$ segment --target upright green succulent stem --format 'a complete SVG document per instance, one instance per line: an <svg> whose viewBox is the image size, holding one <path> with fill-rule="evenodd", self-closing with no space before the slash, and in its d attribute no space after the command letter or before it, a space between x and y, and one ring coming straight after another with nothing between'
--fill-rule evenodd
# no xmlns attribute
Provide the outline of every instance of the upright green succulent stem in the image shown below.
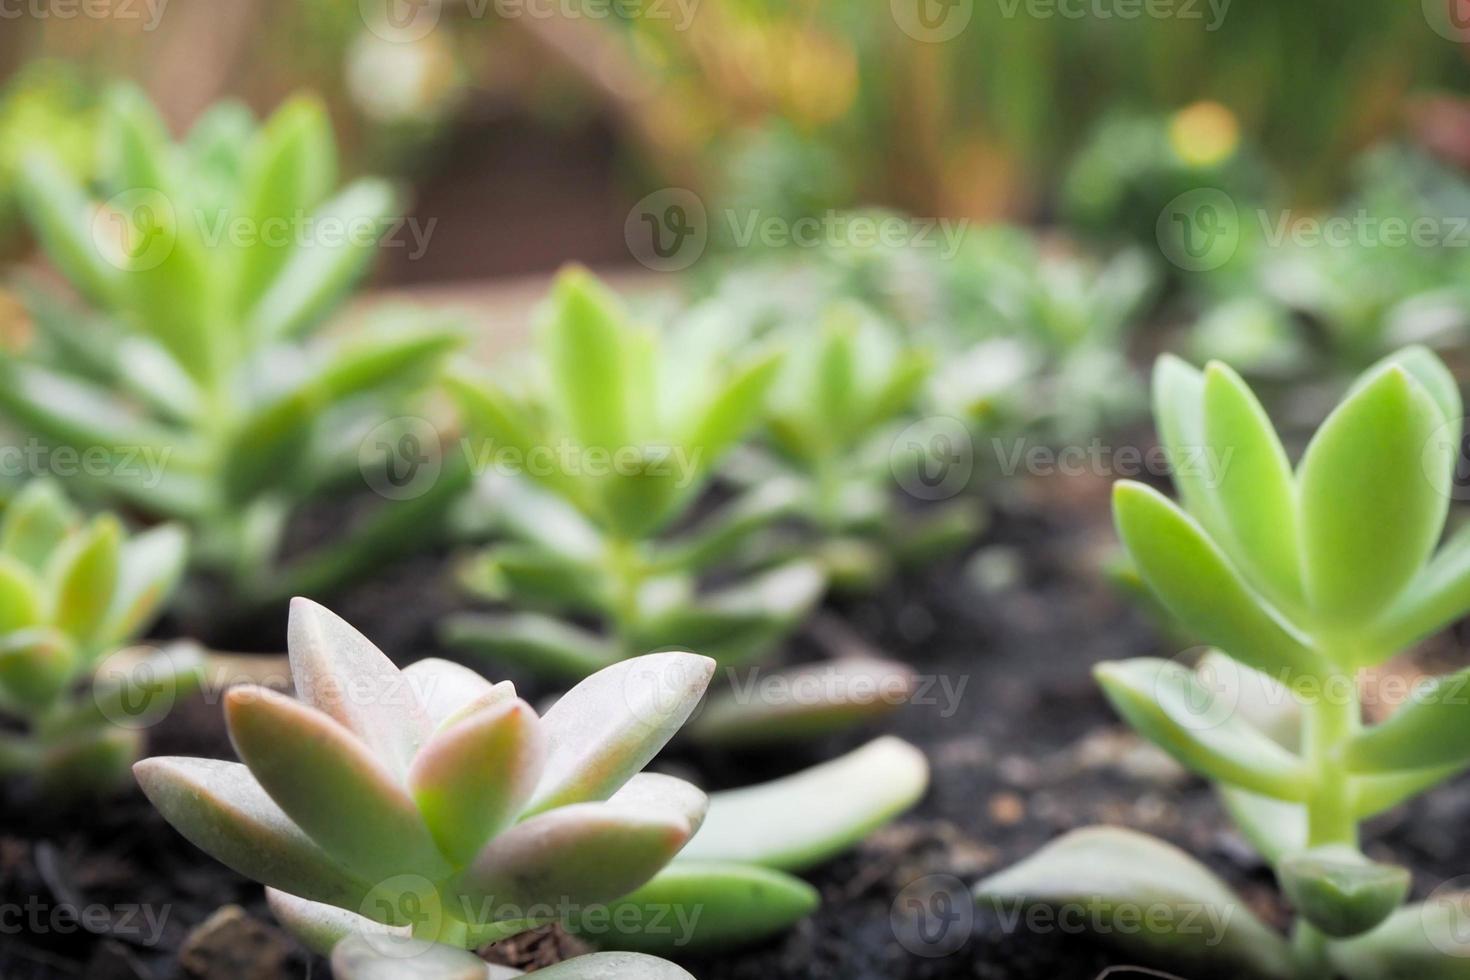
<svg viewBox="0 0 1470 980"><path fill-rule="evenodd" d="M1304 706L1303 749L1317 775L1318 785L1307 805L1308 819L1308 847L1339 844L1357 847L1358 829L1352 806L1350 777L1340 759L1339 749L1358 729L1360 722L1359 706L1353 677L1349 673L1329 676L1329 684Z"/></svg>
<svg viewBox="0 0 1470 980"><path fill-rule="evenodd" d="M1302 749L1317 775L1317 787L1306 805L1308 824L1308 849L1329 845L1345 845L1356 848L1359 842L1358 827L1353 808L1350 776L1340 759L1340 746L1360 728L1361 717L1354 676L1349 671L1327 674L1321 689L1304 702ZM1328 938L1304 918L1299 918L1293 933L1293 946L1303 980L1332 977L1333 971L1327 956Z"/></svg>

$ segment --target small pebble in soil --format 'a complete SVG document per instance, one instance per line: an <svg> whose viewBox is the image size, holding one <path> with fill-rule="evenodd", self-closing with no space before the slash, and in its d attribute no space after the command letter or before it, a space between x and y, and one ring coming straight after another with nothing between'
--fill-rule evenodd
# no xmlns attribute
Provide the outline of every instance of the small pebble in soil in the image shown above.
<svg viewBox="0 0 1470 980"><path fill-rule="evenodd" d="M222 907L189 934L180 950L179 960L186 973L200 980L272 980L285 975L285 966L292 953L291 942L278 929L252 917L236 904Z"/></svg>

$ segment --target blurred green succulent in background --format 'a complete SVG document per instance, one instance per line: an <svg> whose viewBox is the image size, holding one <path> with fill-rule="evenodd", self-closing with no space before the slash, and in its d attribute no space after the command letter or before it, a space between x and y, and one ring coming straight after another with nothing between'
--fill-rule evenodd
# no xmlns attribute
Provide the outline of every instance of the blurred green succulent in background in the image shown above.
<svg viewBox="0 0 1470 980"><path fill-rule="evenodd" d="M791 510L795 499L786 487L760 486L702 515L695 508L719 461L756 425L781 363L778 351L760 348L732 358L718 331L661 332L635 324L614 295L584 271L570 271L559 278L537 337L532 377L489 379L458 371L449 378L488 481L491 522L505 538L468 563L462 577L476 592L524 611L457 616L445 624L447 641L576 677L630 656L670 646L698 649L727 664L754 657L798 623L823 593L824 579L815 563L798 561L712 588L702 587L701 576L743 542ZM595 632L574 624L576 616L593 616L603 627Z"/></svg>
<svg viewBox="0 0 1470 980"><path fill-rule="evenodd" d="M166 524L130 538L111 514L85 520L53 483L35 480L8 503L0 520L0 714L19 720L22 731L0 733L0 773L34 776L45 792L56 797L104 793L117 787L140 754L143 727L201 680L202 658L195 647L179 643L158 651L119 651L150 625L173 591L186 561L186 537L178 527Z"/></svg>
<svg viewBox="0 0 1470 980"><path fill-rule="evenodd" d="M295 506L354 473L365 433L396 415L459 341L458 331L390 312L351 337L311 339L370 264L398 209L397 194L381 180L361 180L336 193L337 163L331 128L322 105L310 98L294 98L260 126L242 106L226 102L207 112L180 143L173 142L155 110L136 90L122 86L110 92L102 117L100 177L94 191L40 148L23 159L20 201L47 255L87 305L82 311L40 289L27 290L37 337L29 349L0 363L0 415L51 450L69 450L94 462L75 478L85 491L194 528L196 563L234 585L242 601L327 587L360 568L364 559L421 541L444 497L464 486L454 479L360 531L344 553L308 556L284 579L276 567L287 519Z"/></svg>

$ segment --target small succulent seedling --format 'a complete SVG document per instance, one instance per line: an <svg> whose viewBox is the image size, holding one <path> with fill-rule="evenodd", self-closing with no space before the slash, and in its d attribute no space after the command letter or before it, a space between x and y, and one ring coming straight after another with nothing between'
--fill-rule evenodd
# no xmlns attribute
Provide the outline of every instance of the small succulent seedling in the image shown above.
<svg viewBox="0 0 1470 980"><path fill-rule="evenodd" d="M324 107L309 97L292 100L261 126L240 106L225 103L206 114L182 142L173 143L155 109L132 88L112 92L103 114L98 198L41 151L23 161L20 201L49 258L92 308L85 316L37 292L32 309L38 338L24 356L0 363L0 414L52 448L67 448L92 461L76 479L151 515L183 521L194 529L196 562L232 577L235 585L269 594L288 584L280 575L269 575L291 506L356 469L365 432L402 412L391 409L430 377L437 362L459 342L454 330L395 322L340 341L307 341L369 265L397 207L394 191L379 180L364 179L333 195L338 163ZM353 554L378 554L411 538L401 517L360 530ZM412 505L428 516L464 483L451 478ZM324 587L343 569L322 555L299 586Z"/></svg>
<svg viewBox="0 0 1470 980"><path fill-rule="evenodd" d="M96 668L148 626L178 581L186 556L185 537L177 527L163 526L130 538L111 514L84 521L53 483L36 480L9 503L0 522L0 713L21 721L23 734L0 733L0 773L33 775L51 795L77 796L105 791L121 781L140 751L141 729L160 702L197 683L201 666L198 655L183 647L173 647L106 672L91 683Z"/></svg>
<svg viewBox="0 0 1470 980"><path fill-rule="evenodd" d="M895 332L854 303L830 307L819 329L791 322L781 333L791 345L766 410L766 435L778 465L774 475L754 467L745 479L793 481L798 490L796 513L819 534L816 548L835 584L856 588L871 586L884 577L894 560L930 558L977 535L980 516L972 502L920 510L917 497L906 508L899 484L929 463L926 440L902 438L901 432L913 418L916 400L930 376L932 357L927 349L903 344ZM810 552L812 545L799 541L787 546Z"/></svg>
<svg viewBox="0 0 1470 980"><path fill-rule="evenodd" d="M1068 444L1083 441L1132 420L1143 408L1140 382L1125 356L1126 340L1156 292L1159 274L1138 251L1124 251L1101 263L1079 256L1046 254L1027 233L1012 229L993 229L973 236L952 273L937 339L942 353L930 392L935 408L971 423L989 435L1016 434L1050 443Z"/></svg>
<svg viewBox="0 0 1470 980"><path fill-rule="evenodd" d="M699 331L664 334L632 324L617 298L583 271L570 271L559 278L536 340L536 375L527 386L457 373L449 377L471 434L483 440L495 478L489 494L499 530L512 540L493 546L466 568L465 580L487 597L521 607L511 615L463 615L446 623L447 641L578 677L629 656L671 646L697 648L726 663L753 657L791 628L818 599L825 582L812 562L796 561L711 589L701 588L701 572L791 508L791 496L781 487L758 488L673 534L669 529L686 522L716 463L756 424L779 365L779 354L763 350L734 358ZM572 615L591 615L606 626L600 635L566 621Z"/></svg>
<svg viewBox="0 0 1470 980"><path fill-rule="evenodd" d="M983 895L1041 902L1092 902L1112 914L1152 902L1181 913L1188 904L1232 916L1212 946L1178 914L1156 917L1137 939L1174 952L1237 958L1272 976L1373 978L1414 974L1459 975L1447 966L1464 953L1463 910L1447 916L1433 905L1401 907L1410 886L1406 869L1370 860L1360 850L1359 823L1443 781L1470 763L1470 710L1458 695L1467 673L1420 685L1386 721L1368 727L1360 710L1357 676L1470 610L1470 536L1459 533L1439 548L1460 447L1462 410L1456 380L1428 350L1410 347L1365 372L1317 432L1294 471L1262 407L1236 373L1217 363L1200 372L1171 357L1161 360L1155 374L1156 415L1183 506L1138 483L1120 482L1114 498L1118 530L1143 580L1184 627L1216 649L1193 670L1173 661L1142 659L1100 665L1096 673L1109 698L1134 727L1187 766L1215 781L1240 829L1274 866L1281 887L1299 916L1290 945L1260 923L1224 885L1181 852L1137 834L1103 828L1077 833L980 886Z"/></svg>
<svg viewBox="0 0 1470 980"><path fill-rule="evenodd" d="M369 922L406 931L413 940L471 949L559 919L566 911L614 900L644 884L675 856L700 826L708 802L702 792L677 778L639 773L691 713L712 677L713 661L687 653L661 653L616 664L576 686L541 717L506 683L493 685L464 667L440 660L423 660L401 671L357 631L320 606L299 598L292 603L288 637L290 663L299 701L263 688L234 687L224 705L230 737L244 764L193 758L152 758L134 768L146 795L183 835L233 869L297 900L289 925L309 942L324 945L317 930L338 930L347 911L352 932L375 933Z"/></svg>

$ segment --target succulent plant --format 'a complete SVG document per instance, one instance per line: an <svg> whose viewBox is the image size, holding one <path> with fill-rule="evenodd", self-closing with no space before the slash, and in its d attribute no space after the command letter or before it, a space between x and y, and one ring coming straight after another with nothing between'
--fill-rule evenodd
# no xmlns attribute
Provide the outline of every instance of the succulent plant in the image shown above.
<svg viewBox="0 0 1470 980"><path fill-rule="evenodd" d="M971 540L978 534L982 518L975 501L925 507L920 499L902 493L932 462L930 440L913 438L917 400L931 376L932 351L904 342L893 329L855 303L840 303L828 308L818 330L805 323L789 323L775 333L788 341L789 349L766 411L765 442L774 452L770 465L746 456L728 469L732 478L755 484L792 483L797 498L793 513L815 532L815 544L787 534L784 547L797 554L816 548L836 586L857 589L871 587L884 578L896 562L924 560Z"/></svg>
<svg viewBox="0 0 1470 980"><path fill-rule="evenodd" d="M629 656L670 646L698 649L726 664L754 657L798 622L819 598L825 582L817 565L798 560L707 589L700 579L716 562L790 510L793 498L784 487L758 487L694 521L693 508L719 460L755 426L780 363L778 353L761 349L737 358L701 330L662 333L636 326L615 296L581 270L560 276L536 341L535 375L525 384L455 371L448 378L472 438L481 440L494 526L505 538L468 563L463 578L480 595L517 607L511 614L465 614L445 623L446 641L570 676L582 676ZM568 621L575 615L594 617L605 629L597 633Z"/></svg>
<svg viewBox="0 0 1470 980"><path fill-rule="evenodd" d="M1022 436L1049 444L1072 444L1092 438L1133 420L1142 411L1141 384L1125 355L1127 339L1155 294L1160 276L1147 259L1136 250L1124 250L1103 261L1045 249L1030 235L1017 229L993 228L972 235L959 259L949 267L936 336L940 362L929 390L933 411L951 414L990 436Z"/></svg>
<svg viewBox="0 0 1470 980"><path fill-rule="evenodd" d="M112 90L102 111L100 181L94 192L39 149L22 162L20 201L50 260L89 306L84 313L38 290L30 290L37 339L20 355L0 360L0 414L53 452L76 453L90 464L64 473L94 492L193 528L195 561L262 599L292 586L325 587L346 561L320 554L292 580L271 569L293 505L356 472L364 436L377 424L403 414L404 397L422 386L459 339L457 331L391 314L349 337L308 341L372 261L397 209L396 194L383 182L365 178L332 195L337 179L335 148L325 109L313 98L294 98L260 126L241 105L221 104L203 116L182 142L173 143L156 111L137 90ZM427 521L468 479L457 472L442 479L432 494L409 503L417 517L387 516L359 531L353 554L381 553L421 538Z"/></svg>
<svg viewBox="0 0 1470 980"><path fill-rule="evenodd" d="M129 538L116 518L107 514L85 521L52 483L35 480L9 502L0 521L0 713L20 721L21 733L0 732L0 773L33 775L51 795L78 796L103 792L121 782L140 751L141 731L162 705L198 683L201 661L194 648L179 644L160 651L119 651L149 625L177 583L186 558L186 538L176 526L162 526Z"/></svg>
<svg viewBox="0 0 1470 980"><path fill-rule="evenodd" d="M401 671L357 631L321 606L299 598L292 603L289 627L290 666L300 701L261 687L233 687L225 700L226 722L241 763L177 757L147 759L134 767L139 783L160 812L191 841L236 871L292 897L287 925L318 948L334 946L344 932L374 934L371 922L405 931L413 940L471 949L565 917L578 909L618 898L644 884L675 856L700 826L708 800L697 788L672 777L639 773L695 708L713 674L714 662L688 653L660 653L615 664L579 684L539 718L507 682L493 685L465 667L441 660L422 660Z"/></svg>
<svg viewBox="0 0 1470 980"><path fill-rule="evenodd" d="M1144 582L1183 626L1215 649L1194 667L1151 657L1099 665L1096 674L1111 702L1134 727L1188 767L1213 780L1238 827L1269 861L1298 916L1291 944L1266 927L1210 872L1170 846L1127 831L1099 828L1070 836L979 887L991 899L1093 906L1109 921L1151 904L1169 911L1129 934L1142 944L1183 956L1234 958L1269 976L1462 976L1466 912L1445 902L1403 907L1411 883L1407 869L1371 860L1360 849L1360 823L1451 777L1470 764L1470 710L1459 695L1466 672L1415 685L1388 720L1368 726L1361 715L1357 676L1470 611L1470 536L1456 534L1440 547L1461 442L1462 408L1457 382L1440 361L1423 348L1409 348L1387 358L1361 376L1316 433L1294 470L1264 410L1237 374L1217 363L1200 372L1168 356L1155 369L1155 411L1183 507L1139 483L1119 483L1114 508L1120 534ZM1210 929L1188 928L1183 912L1190 907L1229 917L1209 944Z"/></svg>

